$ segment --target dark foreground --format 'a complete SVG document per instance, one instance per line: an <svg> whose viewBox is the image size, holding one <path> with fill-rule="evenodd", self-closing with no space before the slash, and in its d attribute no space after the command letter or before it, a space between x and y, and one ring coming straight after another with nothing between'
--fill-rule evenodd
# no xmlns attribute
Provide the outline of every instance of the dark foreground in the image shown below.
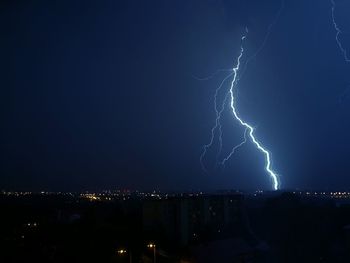
<svg viewBox="0 0 350 263"><path fill-rule="evenodd" d="M7 193L3 192L0 197L0 262L181 262L270 262L350 262L350 204L347 193L311 194L307 193L258 193L246 195L230 192L211 194L178 194L172 195L152 193L146 194L121 193L81 194L57 194Z"/></svg>

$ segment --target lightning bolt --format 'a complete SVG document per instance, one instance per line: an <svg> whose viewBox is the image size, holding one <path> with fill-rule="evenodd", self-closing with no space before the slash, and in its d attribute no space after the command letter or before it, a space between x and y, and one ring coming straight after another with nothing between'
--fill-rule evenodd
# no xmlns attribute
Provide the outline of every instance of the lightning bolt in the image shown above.
<svg viewBox="0 0 350 263"><path fill-rule="evenodd" d="M267 31L261 45L260 46L255 53L246 60L244 67L243 72L237 81L243 76L246 70L249 63L259 55L259 54L264 48L271 33L273 28L278 21L284 8L285 4L285 0L281 0L279 9L271 23L269 25L267 29Z"/></svg>
<svg viewBox="0 0 350 263"><path fill-rule="evenodd" d="M336 24L335 13L336 4L334 0L331 0L332 6L331 10L332 18L333 25L336 31L336 36L335 38L339 48L341 51L343 55L344 59L346 62L350 62L350 60L348 57L346 49L343 47L341 42L339 38L342 33L342 32L337 23Z"/></svg>
<svg viewBox="0 0 350 263"><path fill-rule="evenodd" d="M218 74L222 72L231 72L231 69L219 69L215 71L215 72L208 76L204 77L200 77L193 75L191 76L195 79L199 81L205 81L213 78Z"/></svg>
<svg viewBox="0 0 350 263"><path fill-rule="evenodd" d="M218 94L221 89L226 81L235 73L233 72L232 72L224 78L217 89L215 90L214 99L214 108L216 113L215 124L211 130L211 135L209 143L204 145L203 148L202 154L200 156L200 163L203 170L203 171L207 172L207 170L203 162L203 159L206 154L208 150L212 145L214 141L215 135L216 130L219 128L220 135L219 137L220 147L221 150L222 146L222 135L221 137L222 132L220 120L223 112L225 108L225 104L224 102L221 106L219 110L217 104L218 97Z"/></svg>
<svg viewBox="0 0 350 263"><path fill-rule="evenodd" d="M203 160L209 148L213 145L217 131L218 131L218 140L219 146L216 158L216 162L217 164L221 153L223 144L222 135L221 117L224 111L228 99L230 98L230 108L234 117L245 129L244 136L244 140L232 148L231 152L219 163L224 167L226 162L228 161L238 148L244 145L247 141L247 134L257 149L263 153L265 157L265 169L273 181L273 187L276 191L279 187L278 175L272 170L270 153L258 142L254 135L254 128L250 125L241 119L237 113L235 106L234 93L234 89L244 74L250 61L254 59L263 49L271 33L273 27L277 22L281 14L284 7L285 1L281 0L281 5L275 17L268 27L268 28L262 43L255 53L247 59L242 70L240 69L241 65L241 59L244 53L243 42L249 30L246 29L246 33L241 37L241 49L237 61L237 65L233 68L228 70L226 69L219 69L210 76L203 78L194 77L198 80L209 80L219 73L225 71L231 71L222 81L219 86L215 91L214 98L214 107L216 115L215 121L215 125L212 127L210 141L203 146L202 154L200 156L200 161L203 171L208 172L203 162ZM218 108L218 95L224 84L230 77L233 77L229 90L225 93L225 97L220 108ZM244 72L238 75L239 71Z"/></svg>
<svg viewBox="0 0 350 263"><path fill-rule="evenodd" d="M216 114L215 124L211 131L211 139L208 144L204 145L202 154L200 157L201 164L203 169L207 171L203 163L203 159L207 151L212 145L215 137L215 133L218 128L221 133L221 126L220 119L225 107L225 102L228 94L229 94L230 106L232 113L234 117L245 130L244 141L234 147L230 154L222 161L222 165L232 156L236 149L237 149L245 143L246 143L247 139L246 135L248 134L249 138L259 151L263 152L265 159L265 169L271 178L273 182L273 188L278 191L279 187L278 175L272 170L271 165L271 161L270 154L255 137L254 132L254 128L242 119L238 114L235 105L234 88L237 84L238 78L238 73L240 69L241 63L241 59L244 52L243 43L249 30L246 29L246 33L242 36L241 41L241 45L240 52L237 58L236 66L233 67L231 73L223 79L221 83L215 92L214 99L214 106ZM228 93L227 93L223 103L219 109L217 105L217 100L218 94L226 80L232 76L232 79ZM219 136L220 150L222 146L222 141L221 136Z"/></svg>
<svg viewBox="0 0 350 263"><path fill-rule="evenodd" d="M229 91L230 97L230 105L234 118L239 122L241 126L245 127L251 140L258 150L262 152L265 158L265 169L271 178L273 182L273 188L278 191L279 187L278 175L272 170L271 165L271 161L270 154L255 137L254 133L255 129L249 124L242 119L238 114L235 105L234 92L234 88L236 84L239 68L240 70L241 59L243 55L244 51L243 44L242 44L240 49L240 53L237 59L237 63L235 67L232 69L234 74L231 83ZM246 34L242 36L241 41L243 42L246 37ZM247 34L247 29L246 32Z"/></svg>
<svg viewBox="0 0 350 263"><path fill-rule="evenodd" d="M233 147L233 148L227 157L226 157L221 161L221 165L225 167L226 160L227 161L228 161L238 148L244 145L247 141L246 135L248 130L246 129L245 128L244 136L244 140L240 143Z"/></svg>
<svg viewBox="0 0 350 263"><path fill-rule="evenodd" d="M268 39L271 33L273 28L279 19L284 8L285 4L285 0L281 0L279 9L271 23L269 25L266 33L261 45L260 46L255 53L246 60L242 73L238 76L237 77L235 84L238 85L238 83L243 76L246 70L249 63L258 56L258 54L262 51L265 46ZM234 146L228 156L224 158L221 163L224 167L226 161L230 158L239 147L243 146L246 142L246 134L244 134L244 140L240 143L238 145Z"/></svg>

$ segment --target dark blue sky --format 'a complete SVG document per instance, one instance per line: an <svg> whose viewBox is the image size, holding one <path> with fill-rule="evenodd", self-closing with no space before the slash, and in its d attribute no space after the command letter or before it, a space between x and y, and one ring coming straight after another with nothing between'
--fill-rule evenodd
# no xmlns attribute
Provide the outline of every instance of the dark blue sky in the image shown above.
<svg viewBox="0 0 350 263"><path fill-rule="evenodd" d="M1 40L0 44L2 72L1 85L1 135L0 187L5 189L58 190L75 190L117 188L146 189L216 189L220 188L271 189L271 182L263 169L264 157L249 143L240 149L227 164L224 170L216 169L211 166L215 160L215 147L207 154L206 162L211 172L205 175L201 170L199 160L203 144L208 142L215 117L212 95L225 74L219 74L207 81L199 81L194 76L207 76L221 68L232 68L239 51L240 38L246 26L250 29L245 44L245 59L256 52L263 40L267 29L279 8L281 1L240 0L136 1L4 1L0 8ZM264 48L250 64L239 86L238 108L242 117L257 128L256 136L272 154L274 170L281 175L282 188L350 188L350 74L350 64L345 62L335 40L335 31L331 21L331 1L285 0L285 7ZM242 139L243 132L227 111L223 119L224 154ZM349 2L337 0L336 19L344 32L341 38L344 47L350 50Z"/></svg>

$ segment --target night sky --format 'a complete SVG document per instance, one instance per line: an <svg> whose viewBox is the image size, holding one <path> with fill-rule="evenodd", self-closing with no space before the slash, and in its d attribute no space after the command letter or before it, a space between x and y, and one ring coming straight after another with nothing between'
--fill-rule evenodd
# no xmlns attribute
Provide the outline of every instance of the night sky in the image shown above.
<svg viewBox="0 0 350 263"><path fill-rule="evenodd" d="M62 1L2 1L0 8L1 91L0 168L0 189L13 190L51 190L148 189L173 190L206 189L271 189L271 182L264 170L264 157L249 143L240 148L223 169L215 166L216 146L211 149L205 159L209 174L203 173L199 160L203 145L209 141L211 128L215 120L213 98L215 90L227 73L223 72L205 81L197 79L210 75L218 69L232 68L236 61L245 27L249 28L243 61L259 48L271 23L280 7L281 1L241 0ZM273 168L281 177L282 189L350 189L350 63L346 63L336 42L329 0L286 0L280 17L274 26L264 48L250 64L240 82L237 106L242 117L256 128L256 137L272 154ZM227 110L223 117L223 157L241 140L244 132ZM350 51L350 1L337 0L336 19L344 34L340 36L343 46Z"/></svg>

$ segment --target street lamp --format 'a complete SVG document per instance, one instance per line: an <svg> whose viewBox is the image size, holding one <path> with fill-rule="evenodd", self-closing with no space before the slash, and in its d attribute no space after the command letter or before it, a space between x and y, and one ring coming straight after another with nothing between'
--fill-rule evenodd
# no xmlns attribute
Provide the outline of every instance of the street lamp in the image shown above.
<svg viewBox="0 0 350 263"><path fill-rule="evenodd" d="M127 254L127 250L123 249L119 249L118 251L117 249L117 253L120 255L124 255ZM130 251L129 254L129 262L132 263L132 255Z"/></svg>
<svg viewBox="0 0 350 263"><path fill-rule="evenodd" d="M151 243L147 245L147 247L153 249L153 254L154 258L153 262L156 263L156 245L153 243Z"/></svg>
<svg viewBox="0 0 350 263"><path fill-rule="evenodd" d="M122 255L126 253L127 251L123 249L121 249L116 252L121 255Z"/></svg>

